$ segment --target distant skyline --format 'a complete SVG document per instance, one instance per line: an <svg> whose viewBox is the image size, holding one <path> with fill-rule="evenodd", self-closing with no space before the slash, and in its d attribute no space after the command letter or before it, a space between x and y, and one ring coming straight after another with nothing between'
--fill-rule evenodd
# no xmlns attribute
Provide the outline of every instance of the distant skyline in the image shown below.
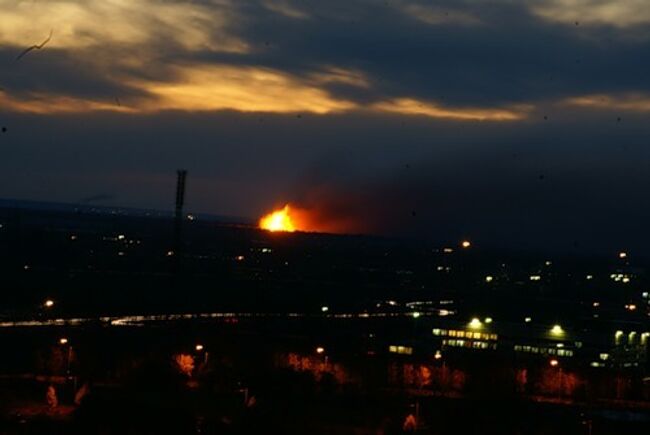
<svg viewBox="0 0 650 435"><path fill-rule="evenodd" d="M96 197L99 204L172 210L176 168L188 168L187 208L198 212L255 218L287 202L312 211L324 228L441 240L471 239L485 244L516 248L594 251L643 250L650 242L648 191L650 186L650 11L646 1L562 0L457 0L423 1L317 0L200 1L112 0L26 1L0 0L0 128L0 198L76 203ZM43 43L51 32L50 41L16 59L26 48Z"/></svg>

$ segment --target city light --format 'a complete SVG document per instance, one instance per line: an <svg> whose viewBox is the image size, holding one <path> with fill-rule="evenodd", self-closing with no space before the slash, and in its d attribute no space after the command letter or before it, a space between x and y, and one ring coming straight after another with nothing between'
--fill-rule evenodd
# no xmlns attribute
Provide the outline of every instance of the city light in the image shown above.
<svg viewBox="0 0 650 435"><path fill-rule="evenodd" d="M494 280L493 276L489 275L485 277L485 282L488 283L492 282Z"/></svg>
<svg viewBox="0 0 650 435"><path fill-rule="evenodd" d="M556 359L551 359L549 362L549 364L553 367L557 367L559 365L559 361Z"/></svg>
<svg viewBox="0 0 650 435"><path fill-rule="evenodd" d="M323 354L325 351L324 347L320 347L320 346L316 348L316 353L319 354Z"/></svg>
<svg viewBox="0 0 650 435"><path fill-rule="evenodd" d="M478 318L474 318L470 321L469 326L470 328L477 329L482 327L482 323Z"/></svg>
<svg viewBox="0 0 650 435"><path fill-rule="evenodd" d="M204 348L205 347L201 344L196 344L195 349L197 351L202 351Z"/></svg>
<svg viewBox="0 0 650 435"><path fill-rule="evenodd" d="M525 323L529 323L533 320L532 319L531 317L525 317L525 320L524 318Z"/></svg>
<svg viewBox="0 0 650 435"><path fill-rule="evenodd" d="M490 317L486 317L484 320L485 323L488 324L492 323L493 319Z"/></svg>
<svg viewBox="0 0 650 435"><path fill-rule="evenodd" d="M471 242L467 240L463 240L461 244L462 248L467 249L471 247Z"/></svg>
<svg viewBox="0 0 650 435"><path fill-rule="evenodd" d="M323 312L324 313L329 311L329 307L327 306L322 306L321 308L321 312Z"/></svg>
<svg viewBox="0 0 650 435"><path fill-rule="evenodd" d="M564 334L564 331L561 325L557 324L552 327L551 331L550 331L552 335L559 336Z"/></svg>
<svg viewBox="0 0 650 435"><path fill-rule="evenodd" d="M442 353L438 350L437 350L434 355L434 359L438 360L442 359Z"/></svg>
<svg viewBox="0 0 650 435"><path fill-rule="evenodd" d="M412 315L413 318L416 319L420 317L421 315L421 313L419 312L413 312Z"/></svg>
<svg viewBox="0 0 650 435"><path fill-rule="evenodd" d="M55 303L52 299L48 299L44 302L44 306L47 308L50 308L54 306L55 304Z"/></svg>
<svg viewBox="0 0 650 435"><path fill-rule="evenodd" d="M618 253L618 255L620 259L624 259L627 258L628 254L626 252L622 251Z"/></svg>
<svg viewBox="0 0 650 435"><path fill-rule="evenodd" d="M64 345L68 343L68 339L64 337L59 339L59 344Z"/></svg>

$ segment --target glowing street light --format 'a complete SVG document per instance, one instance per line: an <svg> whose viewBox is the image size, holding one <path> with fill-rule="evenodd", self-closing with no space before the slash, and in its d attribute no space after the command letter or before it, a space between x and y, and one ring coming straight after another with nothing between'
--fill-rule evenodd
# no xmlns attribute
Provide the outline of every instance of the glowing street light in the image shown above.
<svg viewBox="0 0 650 435"><path fill-rule="evenodd" d="M204 348L205 347L201 344L196 344L195 349L198 352L202 351Z"/></svg>
<svg viewBox="0 0 650 435"><path fill-rule="evenodd" d="M474 318L470 321L469 326L470 328L474 329L478 329L482 327L482 323L479 318Z"/></svg>
<svg viewBox="0 0 650 435"><path fill-rule="evenodd" d="M412 313L412 317L415 319L419 318L421 315L421 313L416 311Z"/></svg>
<svg viewBox="0 0 650 435"><path fill-rule="evenodd" d="M63 337L59 339L59 344L64 345L68 343L68 339L64 337Z"/></svg>
<svg viewBox="0 0 650 435"><path fill-rule="evenodd" d="M556 367L559 366L559 361L556 359L551 359L549 362L549 363L552 367Z"/></svg>
<svg viewBox="0 0 650 435"><path fill-rule="evenodd" d="M618 257L621 259L623 259L627 258L628 254L626 252L622 251L620 253L619 251Z"/></svg>
<svg viewBox="0 0 650 435"><path fill-rule="evenodd" d="M47 299L46 301L45 299L44 306L47 308L52 308L55 304L55 302L51 299Z"/></svg>
<svg viewBox="0 0 650 435"><path fill-rule="evenodd" d="M564 331L561 325L557 324L552 327L551 331L550 331L552 335L556 336L560 336L564 334Z"/></svg>
<svg viewBox="0 0 650 435"><path fill-rule="evenodd" d="M324 347L319 346L319 347L316 348L316 353L319 354L323 354L325 351Z"/></svg>
<svg viewBox="0 0 650 435"><path fill-rule="evenodd" d="M471 242L467 240L463 240L461 243L461 247L465 249L467 249L471 247Z"/></svg>
<svg viewBox="0 0 650 435"><path fill-rule="evenodd" d="M486 317L484 320L485 323L488 324L492 323L493 319L490 317Z"/></svg>
<svg viewBox="0 0 650 435"><path fill-rule="evenodd" d="M442 354L440 350L437 350L434 355L434 359L438 360L442 359Z"/></svg>
<svg viewBox="0 0 650 435"><path fill-rule="evenodd" d="M321 308L321 312L323 312L324 313L329 311L329 307L327 306L322 306Z"/></svg>

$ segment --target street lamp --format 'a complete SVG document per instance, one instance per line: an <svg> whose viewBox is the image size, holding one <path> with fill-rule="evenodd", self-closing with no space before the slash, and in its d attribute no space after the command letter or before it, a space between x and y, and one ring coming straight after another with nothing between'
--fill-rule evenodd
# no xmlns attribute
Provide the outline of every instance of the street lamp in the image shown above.
<svg viewBox="0 0 650 435"><path fill-rule="evenodd" d="M52 308L55 304L55 303L52 299L48 299L46 300L45 300L43 305L44 305L45 308Z"/></svg>
<svg viewBox="0 0 650 435"><path fill-rule="evenodd" d="M555 324L551 329L551 334L555 336L562 336L564 333L564 331L560 324Z"/></svg>

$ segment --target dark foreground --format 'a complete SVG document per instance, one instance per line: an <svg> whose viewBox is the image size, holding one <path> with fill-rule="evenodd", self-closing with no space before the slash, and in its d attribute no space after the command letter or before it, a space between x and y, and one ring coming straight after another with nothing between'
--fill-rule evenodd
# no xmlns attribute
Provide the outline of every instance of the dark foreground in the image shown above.
<svg viewBox="0 0 650 435"><path fill-rule="evenodd" d="M337 329L351 331L350 325L326 325L321 322L275 320L241 321L234 318L216 323L183 322L142 327L6 328L0 332L0 346L4 350L0 383L0 434L116 434L199 433L376 434L407 433L412 427L404 423L417 421L417 432L435 434L646 434L650 429L650 407L641 402L592 399L588 396L567 395L562 391L525 391L501 381L508 364L499 360L499 370L483 356L478 362L462 356L442 362L431 359L381 354L362 342L339 335ZM56 405L48 395L50 386L55 391ZM496 380L491 384L485 380L491 377Z"/></svg>

